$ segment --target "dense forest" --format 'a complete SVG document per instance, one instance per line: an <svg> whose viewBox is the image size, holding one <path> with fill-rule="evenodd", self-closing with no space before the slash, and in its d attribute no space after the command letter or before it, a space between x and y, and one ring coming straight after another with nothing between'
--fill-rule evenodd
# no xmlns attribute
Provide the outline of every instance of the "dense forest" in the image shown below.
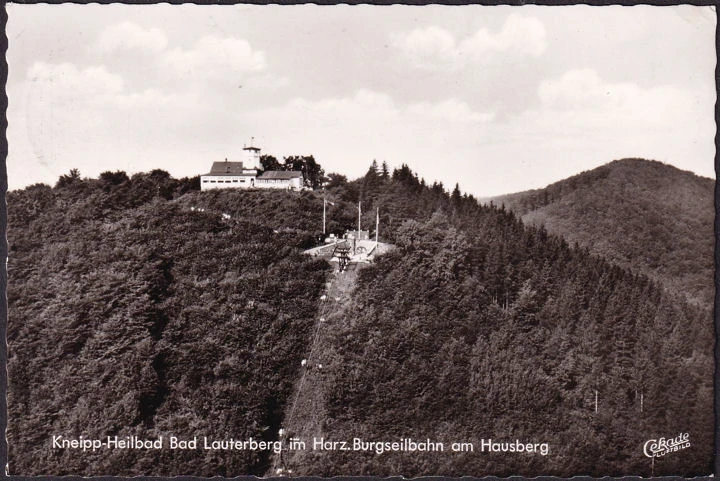
<svg viewBox="0 0 720 481"><path fill-rule="evenodd" d="M713 301L713 263L714 181L659 162L640 159L622 159L555 183L543 189L502 196L492 200L496 203L504 205L521 216L525 223L544 227L550 232L562 236L569 242L588 247L591 251L619 265L643 273L660 282L666 287L685 294L693 300L708 305Z"/></svg>
<svg viewBox="0 0 720 481"><path fill-rule="evenodd" d="M326 380L323 436L334 439L367 439L432 438L447 442L468 440L478 444L484 438L551 443L551 457L483 453L410 455L403 453L345 453L341 456L313 452L298 468L302 474L338 475L347 473L414 476L425 475L510 474L539 475L701 474L711 472L713 437L713 331L710 307L686 302L684 296L569 244L540 228L526 227L513 213L490 206L479 206L473 197L461 194L457 185L450 195L438 184L427 186L405 167L386 178L371 171L356 188L364 204L381 205L387 223L396 226L385 234L399 247L359 273L357 288L333 337ZM640 448L647 439L667 433L689 432L695 440L691 451L656 460L654 470ZM698 254L679 243L677 256L688 258Z"/></svg>
<svg viewBox="0 0 720 481"><path fill-rule="evenodd" d="M39 184L9 195L9 380L9 461L13 474L215 475L262 474L268 467L270 452L239 452L224 456L205 451L104 450L84 453L74 450L50 449L50 436L57 433L69 437L139 436L147 439L165 435L271 439L276 435L280 414L293 385L328 267L326 263L300 254L302 247L314 241L307 229L323 204L314 194L281 192L187 192L200 185L196 179L174 180L161 170L128 178L124 173L107 173L96 180L82 180L76 173L63 177L55 188ZM223 211L212 208L222 203Z"/></svg>
<svg viewBox="0 0 720 481"><path fill-rule="evenodd" d="M380 239L397 247L356 273L355 289L337 316L328 337L318 398L323 400L320 434L330 439L396 440L403 437L476 442L486 438L550 443L549 456L478 453L410 454L406 453L308 452L286 467L298 475L594 475L651 474L651 462L641 451L645 440L688 432L693 446L655 461L653 474L700 475L713 471L712 315L708 305L686 302L684 293L618 265L523 221L506 208L482 204L456 187L450 192L440 183L428 185L406 166L392 171L374 164L363 178L352 181L332 173L324 191L198 191L197 179L173 179L162 170L133 176L107 172L98 179L81 179L76 172L62 178L54 188L40 184L9 194L9 421L10 471L19 474L222 475L267 474L273 463L269 452L101 451L93 454L49 449L49 436L164 435L276 439L315 326L319 297L332 272L329 263L299 254L317 240L324 196L334 202L328 208L329 232L341 233L356 223L355 202L362 201L364 226L374 225L377 206L380 210ZM694 245L678 244L679 256L703 255Z"/></svg>

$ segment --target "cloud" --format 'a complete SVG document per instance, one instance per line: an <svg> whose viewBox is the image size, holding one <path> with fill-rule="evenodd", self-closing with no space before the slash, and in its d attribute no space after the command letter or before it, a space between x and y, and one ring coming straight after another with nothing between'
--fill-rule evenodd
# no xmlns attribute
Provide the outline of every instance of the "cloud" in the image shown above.
<svg viewBox="0 0 720 481"><path fill-rule="evenodd" d="M159 28L152 28L146 29L132 22L125 21L121 23L112 25L103 30L93 48L100 53L112 53L118 50L127 49L135 49L144 50L157 53L163 51L169 43L166 36Z"/></svg>
<svg viewBox="0 0 720 481"><path fill-rule="evenodd" d="M533 17L526 17L515 14L511 14L504 23L500 32L494 34L485 29L480 29L473 35L463 40L459 46L460 55L466 55L476 59L484 59L495 53L513 53L537 57L544 53L547 47L545 29L541 21Z"/></svg>
<svg viewBox="0 0 720 481"><path fill-rule="evenodd" d="M32 84L39 84L44 86L43 90L48 94L61 97L69 96L81 92L85 95L111 94L123 91L124 83L122 77L111 73L103 66L92 66L81 69L70 63L52 64L44 62L34 62L28 71L27 77Z"/></svg>
<svg viewBox="0 0 720 481"><path fill-rule="evenodd" d="M258 72L264 70L267 64L264 52L253 49L248 41L234 37L224 38L213 35L209 35L198 40L192 48L188 49L175 48L163 55L162 62L176 72L191 72L202 75L211 75L219 71L236 73L245 72Z"/></svg>
<svg viewBox="0 0 720 481"><path fill-rule="evenodd" d="M583 120L585 124L616 126L623 125L629 128L675 128L679 120L700 120L704 114L709 114L698 107L708 107L713 104L707 96L708 92L693 91L670 85L659 85L645 89L633 82L604 82L594 69L578 69L568 71L558 78L542 81L538 89L538 95L544 111L558 117L572 117Z"/></svg>
<svg viewBox="0 0 720 481"><path fill-rule="evenodd" d="M399 116L400 112L390 96L364 89L356 91L355 96L342 98L327 98L314 101L301 98L293 99L284 107L270 109L269 112L277 112L281 118L287 116L312 118L324 123L351 122L366 118L373 118L378 121Z"/></svg>
<svg viewBox="0 0 720 481"><path fill-rule="evenodd" d="M547 47L545 27L537 18L511 14L505 21L499 32L493 32L484 28L465 38L457 39L449 32L437 26L418 28L408 33L392 36L392 44L406 55L416 67L429 69L442 68L458 69L470 63L480 63L489 61L498 54L537 57L543 54Z"/></svg>
<svg viewBox="0 0 720 481"><path fill-rule="evenodd" d="M187 96L193 94L186 92L164 92L155 88L148 88L137 92L127 91L123 77L107 71L106 67L101 65L90 66L82 68L70 63L54 64L43 62L35 62L28 71L28 93L25 99L27 107L46 114L51 107L64 107L53 112L54 117L73 116L80 122L83 117L75 114L82 111L86 116L101 113L117 113L118 110L139 112L145 109L153 111L161 108L182 107L182 102L188 100Z"/></svg>
<svg viewBox="0 0 720 481"><path fill-rule="evenodd" d="M224 37L213 34L202 36L189 46L171 46L165 33L159 28L145 28L135 23L126 21L106 27L100 34L97 40L89 49L96 57L95 61L104 63L109 55L113 56L113 65L128 76L128 83L143 84L164 84L173 88L180 88L189 82L221 82L226 81L232 84L238 84L238 75L243 74L246 81L249 74L261 74L267 69L266 53L256 49L245 39L234 37ZM268 79L271 85L282 85L282 81L277 79Z"/></svg>
<svg viewBox="0 0 720 481"><path fill-rule="evenodd" d="M406 54L417 61L428 60L435 58L448 57L452 57L457 55L457 46L454 36L449 32L437 26L431 26L424 28L418 28L404 35L396 35L393 39L393 45L401 50Z"/></svg>
<svg viewBox="0 0 720 481"><path fill-rule="evenodd" d="M482 123L488 122L494 119L494 113L488 112L481 113L472 110L468 104L457 99L451 98L434 103L426 102L421 102L413 104L407 107L406 112L415 117L421 119L427 119L431 121L441 121L445 123L459 123L463 124Z"/></svg>
<svg viewBox="0 0 720 481"><path fill-rule="evenodd" d="M393 128L404 125L409 128L419 125L433 125L437 132L463 125L472 125L490 121L493 117L493 113L482 113L473 111L469 105L455 98L451 98L436 102L418 102L398 106L390 95L366 89L359 89L352 96L339 98L328 98L317 100L298 98L292 100L282 107L275 107L261 111L268 117L277 117L280 122L285 118L305 119L303 125L309 119L328 124L356 125L369 129L376 129L379 124L392 124Z"/></svg>

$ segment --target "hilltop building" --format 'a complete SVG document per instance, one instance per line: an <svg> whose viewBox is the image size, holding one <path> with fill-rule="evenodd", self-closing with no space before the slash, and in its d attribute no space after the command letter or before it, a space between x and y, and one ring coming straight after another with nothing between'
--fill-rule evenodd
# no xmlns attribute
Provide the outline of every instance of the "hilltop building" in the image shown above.
<svg viewBox="0 0 720 481"><path fill-rule="evenodd" d="M238 189L253 188L284 189L298 190L303 187L304 181L302 172L296 171L262 171L260 156L261 149L253 146L251 142L251 146L243 148L243 161L222 161L213 163L210 172L201 176L201 191L232 188Z"/></svg>
<svg viewBox="0 0 720 481"><path fill-rule="evenodd" d="M275 188L297 190L301 189L303 186L303 174L299 171L265 171L256 179L255 186L259 188Z"/></svg>

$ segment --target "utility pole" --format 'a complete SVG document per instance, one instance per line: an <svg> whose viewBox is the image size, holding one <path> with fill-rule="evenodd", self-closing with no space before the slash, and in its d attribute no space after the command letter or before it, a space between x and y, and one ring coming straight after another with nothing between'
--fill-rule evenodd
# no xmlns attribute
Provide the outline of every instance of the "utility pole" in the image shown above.
<svg viewBox="0 0 720 481"><path fill-rule="evenodd" d="M595 390L595 413L599 412L598 411L598 392L599 391Z"/></svg>
<svg viewBox="0 0 720 481"><path fill-rule="evenodd" d="M379 222L379 207L377 207L376 214L376 232L375 239L376 245L378 242Z"/></svg>
<svg viewBox="0 0 720 481"><path fill-rule="evenodd" d="M358 223L357 236L361 235L360 234L361 226L361 201L359 201L358 206Z"/></svg>

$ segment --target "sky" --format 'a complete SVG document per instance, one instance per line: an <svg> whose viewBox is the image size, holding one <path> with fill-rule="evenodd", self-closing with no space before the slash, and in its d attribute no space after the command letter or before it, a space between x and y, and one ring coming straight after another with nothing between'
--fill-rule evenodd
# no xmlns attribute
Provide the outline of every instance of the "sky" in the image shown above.
<svg viewBox="0 0 720 481"><path fill-rule="evenodd" d="M41 182L52 185L73 167L89 178L111 169L134 173L163 168L177 178L207 173L214 160L241 160L243 146L251 143L274 156L313 155L326 171L342 173L352 179L364 174L374 159L395 169L405 162L422 177L483 197L537 188L623 157L655 159L714 179L715 7L677 6L418 6L138 5L8 4L8 177L10 190Z"/></svg>

